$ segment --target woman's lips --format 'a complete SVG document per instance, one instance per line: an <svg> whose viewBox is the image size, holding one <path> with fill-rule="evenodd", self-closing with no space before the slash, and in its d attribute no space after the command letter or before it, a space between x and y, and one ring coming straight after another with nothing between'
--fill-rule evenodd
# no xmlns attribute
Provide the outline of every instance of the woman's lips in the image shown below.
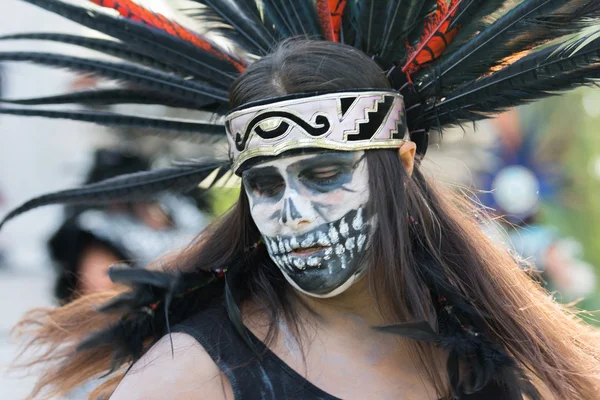
<svg viewBox="0 0 600 400"><path fill-rule="evenodd" d="M291 251L290 254L291 254L298 257L308 257L328 248L330 247L328 246L311 246L313 247L302 248L298 248Z"/></svg>

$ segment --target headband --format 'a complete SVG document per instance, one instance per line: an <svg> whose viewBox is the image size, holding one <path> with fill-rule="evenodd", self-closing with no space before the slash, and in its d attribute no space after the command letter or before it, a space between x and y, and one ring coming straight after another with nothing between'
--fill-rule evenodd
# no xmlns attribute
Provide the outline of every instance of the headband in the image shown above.
<svg viewBox="0 0 600 400"><path fill-rule="evenodd" d="M297 95L249 104L241 108L235 109L226 116L225 123L233 169L239 175L247 162L260 157L275 156L288 151L298 149L317 148L344 151L387 148L397 148L407 141L408 133L403 97L398 92L390 90L370 90L368 91L354 91L312 95Z"/></svg>

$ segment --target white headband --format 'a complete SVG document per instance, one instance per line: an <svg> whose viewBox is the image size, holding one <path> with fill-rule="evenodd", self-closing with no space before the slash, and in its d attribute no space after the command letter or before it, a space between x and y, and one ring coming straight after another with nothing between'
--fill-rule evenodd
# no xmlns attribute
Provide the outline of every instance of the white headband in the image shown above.
<svg viewBox="0 0 600 400"><path fill-rule="evenodd" d="M288 96L258 103L251 103L246 106L232 110L226 117L226 129L234 171L240 175L240 167L249 160L259 157L275 156L292 149L315 148L348 151L383 148L398 148L408 139L408 132L403 97L395 91L362 91L340 92L317 95Z"/></svg>

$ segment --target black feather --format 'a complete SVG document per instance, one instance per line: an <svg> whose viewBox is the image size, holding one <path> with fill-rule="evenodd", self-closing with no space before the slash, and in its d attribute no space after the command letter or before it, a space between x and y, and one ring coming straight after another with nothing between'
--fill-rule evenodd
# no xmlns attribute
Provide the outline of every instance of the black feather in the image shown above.
<svg viewBox="0 0 600 400"><path fill-rule="evenodd" d="M299 1L297 0L271 0L262 4L265 14L267 24L271 23L275 26L282 25L289 31L283 38L290 36L303 36L307 38L317 39L321 39L321 29L319 25L316 9L316 3L310 0Z"/></svg>
<svg viewBox="0 0 600 400"><path fill-rule="evenodd" d="M357 40L358 46L361 50L369 55L379 54L382 48L384 38L385 22L387 20L388 6L388 1L366 0L358 0L355 11L358 13Z"/></svg>
<svg viewBox="0 0 600 400"><path fill-rule="evenodd" d="M64 17L79 24L98 31L127 43L131 47L151 57L159 54L161 62L191 71L189 74L215 82L223 82L226 88L239 73L231 64L183 40L157 29L150 28L140 23L124 18L116 18L105 13L66 3L59 0L22 0Z"/></svg>
<svg viewBox="0 0 600 400"><path fill-rule="evenodd" d="M186 289L199 289L208 285L217 280L215 273L208 271L198 271L194 273L170 273L163 271L129 267L113 266L109 272L109 276L113 282L125 285L135 289L132 291L126 292L109 301L98 308L98 312L109 313L113 313L126 312L143 308L163 300L166 293L170 292L173 294L185 292Z"/></svg>
<svg viewBox="0 0 600 400"><path fill-rule="evenodd" d="M228 101L227 91L194 81L190 81L173 75L128 64L73 57L49 53L25 52L5 52L0 54L0 61L22 61L70 69L85 73L89 73L110 79L121 80L141 87L150 90L167 93L177 98L196 103L199 109L206 105L209 98L225 103Z"/></svg>
<svg viewBox="0 0 600 400"><path fill-rule="evenodd" d="M493 17L497 11L513 0L463 0L458 9L456 14L451 23L449 29L460 26L458 33L452 42L443 54L447 55L459 48L467 42L476 34L487 28L493 21Z"/></svg>
<svg viewBox="0 0 600 400"><path fill-rule="evenodd" d="M340 42L354 47L358 47L357 38L357 34L360 30L359 21L359 17L360 15L358 5L358 0L347 0L347 1L344 13L342 17L342 22L340 32Z"/></svg>
<svg viewBox="0 0 600 400"><path fill-rule="evenodd" d="M304 35L309 38L315 40L322 40L323 38L320 23L319 25L316 6L316 2L312 0L299 1L295 0L288 0L288 4L292 7L291 11L294 13L300 24L303 28Z"/></svg>
<svg viewBox="0 0 600 400"><path fill-rule="evenodd" d="M126 318L121 319L108 328L85 339L78 346L76 351L83 351L102 346L109 345L113 347L113 356L110 369L104 376L110 375L117 370L120 366L129 361L135 360L140 358L144 347L143 340L153 334L153 321L151 315L143 312L138 312L132 314Z"/></svg>
<svg viewBox="0 0 600 400"><path fill-rule="evenodd" d="M570 49L563 44L558 44L527 56L507 67L489 76L462 86L438 103L425 109L421 120L423 126L439 121L440 124L457 123L461 120L478 120L511 107L559 93L587 83L592 83L593 78L600 79L600 35L595 31L573 42ZM576 53L573 49L582 46Z"/></svg>
<svg viewBox="0 0 600 400"><path fill-rule="evenodd" d="M166 191L177 193L187 192L193 189L215 170L219 169L219 177L228 172L226 162L209 159L174 167L123 175L87 185L74 189L70 189L42 195L26 202L10 212L0 223L0 229L9 220L25 212L42 206L54 204L64 204L75 205L79 204L92 205L110 204L117 202L139 201L146 200Z"/></svg>
<svg viewBox="0 0 600 400"><path fill-rule="evenodd" d="M106 126L112 126L131 127L164 131L169 131L192 134L197 137L201 135L210 135L220 137L224 136L225 128L223 125L216 125L192 121L179 120L163 118L156 118L133 116L107 112L79 111L62 111L38 109L4 108L0 108L0 114L23 116L33 116L57 119L66 119L86 122L90 122Z"/></svg>
<svg viewBox="0 0 600 400"><path fill-rule="evenodd" d="M491 68L502 63L505 58L512 56L518 52L526 51L570 33L575 33L584 28L598 23L597 19L600 15L600 2L591 2L587 0L527 0L513 9L467 43L463 47L446 57L442 58L435 68L436 73L430 73L416 85L417 90L425 92L430 88L435 88L443 95L460 84L476 79L489 72Z"/></svg>
<svg viewBox="0 0 600 400"><path fill-rule="evenodd" d="M163 105L178 108L198 108L197 104L191 103L157 92L143 90L123 89L100 89L96 90L88 90L58 95L33 98L19 99L0 99L0 102L12 104L27 105L46 105L69 104L81 104L90 106L97 105L132 104L142 104ZM213 101L207 101L206 106L201 106L205 111Z"/></svg>
<svg viewBox="0 0 600 400"><path fill-rule="evenodd" d="M287 0L273 0L268 2L263 2L263 7L265 15L265 19L267 24L275 27L280 26L283 28L279 30L283 33L282 39L291 36L300 36L304 33L302 28L299 23L287 9Z"/></svg>
<svg viewBox="0 0 600 400"><path fill-rule="evenodd" d="M428 17L431 13L435 12L437 8L437 0L425 0L420 12L416 18L415 25L407 35L407 41L411 46L416 47L422 36L425 28L425 22ZM401 46L406 47L402 42L397 45Z"/></svg>
<svg viewBox="0 0 600 400"><path fill-rule="evenodd" d="M302 32L296 32L295 24L289 18L283 9L280 1L270 1L266 2L262 2L262 10L264 17L264 24L269 27L272 28L275 33L275 37L277 41L293 36L302 35Z"/></svg>
<svg viewBox="0 0 600 400"><path fill-rule="evenodd" d="M0 40L35 40L50 41L74 45L90 49L107 55L116 57L124 60L143 65L147 67L167 72L179 72L185 74L191 73L191 71L162 62L155 58L138 51L121 42L113 40L105 39L93 38L82 36L66 34L48 33L26 33L19 34L0 36Z"/></svg>
<svg viewBox="0 0 600 400"><path fill-rule="evenodd" d="M141 308L156 301L156 291L152 290L149 287L144 290L141 289L134 292L126 292L114 298L97 308L97 311L108 314L113 313L121 313L129 311L133 309Z"/></svg>
<svg viewBox="0 0 600 400"><path fill-rule="evenodd" d="M394 0L389 2L385 27L385 31L382 43L380 55L382 58L390 62L399 62L405 58L407 50L404 41L417 26L423 24L423 20L418 18L421 14L426 2L425 0Z"/></svg>
<svg viewBox="0 0 600 400"><path fill-rule="evenodd" d="M191 1L205 5L205 9L191 9L187 10L191 17L198 17L203 21L214 22L218 23L223 27L213 30L219 33L245 48L251 50L254 54L263 55L267 54L275 42L275 39L271 31L263 24L255 1L211 0L189 0Z"/></svg>
<svg viewBox="0 0 600 400"><path fill-rule="evenodd" d="M208 270L200 270L184 273L174 273L126 268L128 277L122 282L131 287L131 291L125 293L98 308L100 312L122 315L116 322L84 339L77 347L77 351L85 351L102 346L111 346L113 353L113 357L108 375L120 368L123 364L137 361L148 347L148 341L152 344L171 331L170 324L178 324L194 313L204 308L223 294L223 279L218 279L216 274ZM152 273L152 279L148 279L148 272Z"/></svg>
<svg viewBox="0 0 600 400"><path fill-rule="evenodd" d="M131 268L120 265L116 265L110 267L109 276L112 282L122 285L132 286L135 285L149 285L166 290L174 287L174 278L171 274L167 274L162 271L153 270L138 268Z"/></svg>

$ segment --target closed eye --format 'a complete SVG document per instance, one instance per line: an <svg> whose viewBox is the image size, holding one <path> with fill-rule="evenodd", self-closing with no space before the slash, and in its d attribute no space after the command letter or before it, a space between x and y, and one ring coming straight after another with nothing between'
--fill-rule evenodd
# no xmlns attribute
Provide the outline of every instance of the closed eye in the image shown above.
<svg viewBox="0 0 600 400"><path fill-rule="evenodd" d="M305 179L308 179L318 183L324 184L328 184L333 182L342 172L339 167L327 167L323 168L316 168L304 173L302 177Z"/></svg>
<svg viewBox="0 0 600 400"><path fill-rule="evenodd" d="M329 165L327 166L310 168L302 172L300 179L303 183L305 185L321 192L326 192L334 190L338 187L348 183L351 178L351 170L342 165Z"/></svg>

